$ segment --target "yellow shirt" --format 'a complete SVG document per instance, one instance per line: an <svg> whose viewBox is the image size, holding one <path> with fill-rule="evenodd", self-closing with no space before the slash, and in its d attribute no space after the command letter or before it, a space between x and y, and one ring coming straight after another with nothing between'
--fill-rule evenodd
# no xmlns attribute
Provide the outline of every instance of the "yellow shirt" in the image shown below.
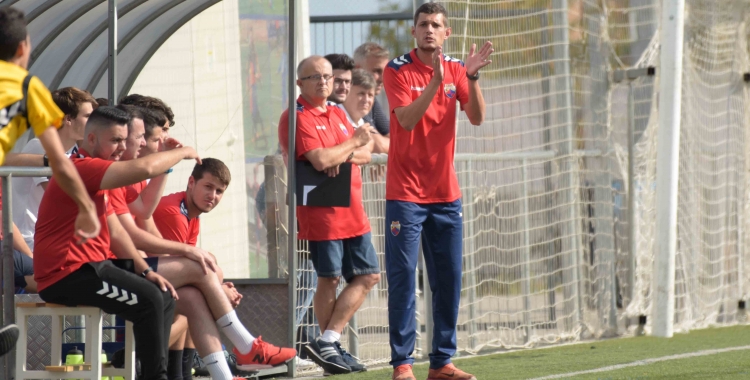
<svg viewBox="0 0 750 380"><path fill-rule="evenodd" d="M54 102L50 92L38 78L32 77L29 84L27 98L27 110L28 120L20 115L15 115L8 123L7 114L11 106L23 98L22 84L28 74L26 70L15 64L0 60L0 166L4 163L6 154L13 148L18 138L22 136L28 129L30 124L35 136L41 135L48 127L53 126L59 129L64 115Z"/></svg>

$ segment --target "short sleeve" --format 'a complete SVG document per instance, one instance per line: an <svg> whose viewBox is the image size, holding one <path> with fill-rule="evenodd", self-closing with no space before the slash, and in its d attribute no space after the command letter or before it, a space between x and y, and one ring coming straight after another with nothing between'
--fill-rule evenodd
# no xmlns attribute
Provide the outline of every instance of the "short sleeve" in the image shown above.
<svg viewBox="0 0 750 380"><path fill-rule="evenodd" d="M457 99L460 103L462 111L465 105L469 102L469 93L468 80L466 72L466 69L463 64L458 65L454 74L454 80L456 81L457 91Z"/></svg>
<svg viewBox="0 0 750 380"><path fill-rule="evenodd" d="M116 212L113 203L112 190L107 190L107 192L109 200L107 203L106 208L106 216L110 216L111 215L116 214Z"/></svg>
<svg viewBox="0 0 750 380"><path fill-rule="evenodd" d="M38 78L32 77L29 84L27 102L27 107L29 126L33 131L36 136L40 136L48 127L53 126L56 128L60 127L64 114L54 102L49 91Z"/></svg>
<svg viewBox="0 0 750 380"><path fill-rule="evenodd" d="M296 146L297 155L297 159L304 156L304 154L318 148L323 148L323 144L319 137L316 127L313 122L306 117L303 110L303 112L297 112ZM345 115L343 120L346 120Z"/></svg>
<svg viewBox="0 0 750 380"><path fill-rule="evenodd" d="M394 109L410 105L413 101L411 94L411 90L403 75L398 71L391 67L387 67L384 73L383 78L384 90L387 96L390 109L388 113L392 113Z"/></svg>
<svg viewBox="0 0 750 380"><path fill-rule="evenodd" d="M108 168L114 162L95 158L90 158L86 159L74 159L74 163L89 194L93 194L100 190L102 180Z"/></svg>
<svg viewBox="0 0 750 380"><path fill-rule="evenodd" d="M279 145L282 151L282 153L285 157L288 156L288 110L285 110L280 117L278 128L278 133Z"/></svg>
<svg viewBox="0 0 750 380"><path fill-rule="evenodd" d="M139 197L141 192L146 185L143 180L142 182L124 187L123 189L125 197L124 198L127 205L135 201Z"/></svg>
<svg viewBox="0 0 750 380"><path fill-rule="evenodd" d="M159 221L155 220L157 227L163 238L171 241L175 241L183 243L188 243L189 239L188 228L188 222L186 217L180 213L175 213L165 212L163 213L159 213L158 217Z"/></svg>
<svg viewBox="0 0 750 380"><path fill-rule="evenodd" d="M125 188L119 188L117 189L113 189L109 191L110 197L110 204L116 215L121 215L126 214L130 212L125 199Z"/></svg>

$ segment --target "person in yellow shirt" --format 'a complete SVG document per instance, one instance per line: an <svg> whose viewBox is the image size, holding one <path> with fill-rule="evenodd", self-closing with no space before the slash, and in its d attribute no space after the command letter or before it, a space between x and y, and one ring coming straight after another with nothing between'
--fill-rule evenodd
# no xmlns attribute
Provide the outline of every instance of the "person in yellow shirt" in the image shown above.
<svg viewBox="0 0 750 380"><path fill-rule="evenodd" d="M79 244L84 244L86 240L98 236L101 227L97 218L95 206L89 196L75 167L65 154L57 129L61 124L63 114L53 101L50 92L38 78L29 75L27 70L31 49L31 42L26 27L24 13L12 7L0 8L0 165L5 163L7 154L13 147L18 139L29 129L38 137L47 154L44 158L46 164L51 167L54 179L66 193L74 200L78 207L78 215L75 221L75 233Z"/></svg>

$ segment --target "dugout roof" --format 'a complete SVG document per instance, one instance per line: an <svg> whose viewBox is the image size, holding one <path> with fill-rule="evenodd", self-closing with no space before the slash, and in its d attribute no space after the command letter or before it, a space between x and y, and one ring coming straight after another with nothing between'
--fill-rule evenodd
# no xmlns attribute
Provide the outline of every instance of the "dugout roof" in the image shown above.
<svg viewBox="0 0 750 380"><path fill-rule="evenodd" d="M0 2L0 7L12 6L24 11L28 22L28 29L32 42L32 52L28 71L38 77L51 89L72 86L88 90L97 97L107 97L108 55L108 0L5 0ZM118 0L118 21L117 100L127 94L141 71L151 57L166 40L183 25L207 8L222 0Z"/></svg>

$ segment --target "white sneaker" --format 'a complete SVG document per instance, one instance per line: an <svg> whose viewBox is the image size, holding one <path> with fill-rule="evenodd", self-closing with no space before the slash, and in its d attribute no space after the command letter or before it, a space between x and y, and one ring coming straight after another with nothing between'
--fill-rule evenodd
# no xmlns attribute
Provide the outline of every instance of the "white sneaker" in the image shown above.
<svg viewBox="0 0 750 380"><path fill-rule="evenodd" d="M311 368L316 366L316 365L313 361L304 359L296 355L295 360L295 364L297 368L302 369L306 369Z"/></svg>

